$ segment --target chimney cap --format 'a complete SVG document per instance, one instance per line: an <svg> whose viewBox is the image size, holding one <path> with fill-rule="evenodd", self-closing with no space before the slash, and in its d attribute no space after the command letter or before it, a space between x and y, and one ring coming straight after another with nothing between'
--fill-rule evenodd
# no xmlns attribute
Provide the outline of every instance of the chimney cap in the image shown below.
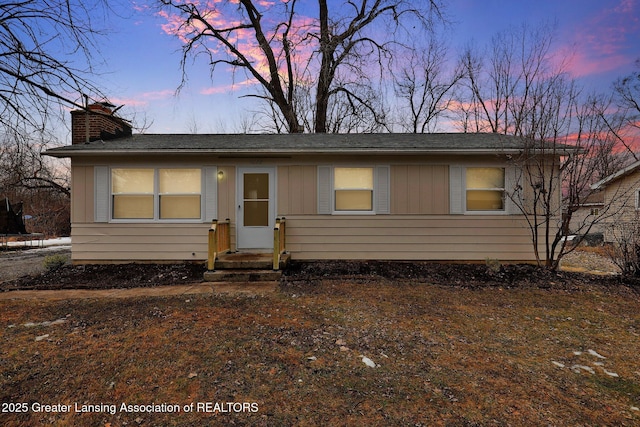
<svg viewBox="0 0 640 427"><path fill-rule="evenodd" d="M95 102L87 106L87 109L93 111L100 111L108 113L112 112L115 105L105 101L102 102Z"/></svg>

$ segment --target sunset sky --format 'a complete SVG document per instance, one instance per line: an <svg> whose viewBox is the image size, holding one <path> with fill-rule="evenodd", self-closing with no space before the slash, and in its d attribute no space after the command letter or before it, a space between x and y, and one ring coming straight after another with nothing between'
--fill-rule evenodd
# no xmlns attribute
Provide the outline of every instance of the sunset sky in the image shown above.
<svg viewBox="0 0 640 427"><path fill-rule="evenodd" d="M243 87L243 76L236 76L235 83L229 73L219 67L212 81L207 66L202 60L190 67L187 84L177 96L176 90L181 80L179 40L165 33L162 26L168 22L153 10L139 3L122 0L123 9L107 23L110 35L101 40L101 55L104 61L98 81L114 104L126 106L122 111L139 123L145 121L149 124L148 133L187 133L196 130L200 133L238 132L241 119L252 114L257 108L255 99L240 97L252 88ZM555 22L557 27L557 41L554 48L561 52L571 52L569 70L588 90L609 91L613 80L633 72L635 60L640 59L640 0L539 0L534 2L510 0L447 0L447 11L451 24L447 34L454 54L470 43L485 45L497 31L525 23L535 26L546 21Z"/></svg>

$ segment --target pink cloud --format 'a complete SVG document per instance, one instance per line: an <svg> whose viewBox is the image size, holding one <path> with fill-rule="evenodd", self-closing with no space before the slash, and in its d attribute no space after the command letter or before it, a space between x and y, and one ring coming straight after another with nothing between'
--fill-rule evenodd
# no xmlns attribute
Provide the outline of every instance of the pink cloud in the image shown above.
<svg viewBox="0 0 640 427"><path fill-rule="evenodd" d="M203 95L214 95L228 93L243 87L250 86L257 84L254 80L246 80L245 81L234 83L230 85L218 86L214 86L202 89L198 92Z"/></svg>
<svg viewBox="0 0 640 427"><path fill-rule="evenodd" d="M285 53L282 47L282 41L284 28L282 24L283 10L278 6L278 2L267 0L261 0L257 4L264 9L260 12L263 14L262 23L266 38L274 41L270 43L274 52L282 80L286 79L286 70ZM238 28L229 32L225 36L256 70L267 79L271 78L267 58L255 39L255 34L252 28ZM312 53L315 39L307 37L311 28L317 27L317 20L303 15L295 15L293 27L288 35L288 39L293 47L292 56L296 67L305 67L308 63ZM214 0L205 3L191 2L198 6L202 16L215 28L231 28L240 26L249 23L239 10L239 6L233 2L228 3ZM164 10L157 14L166 21L161 27L166 34L177 36L182 43L187 44L198 35L209 31L202 22L191 20L187 25L184 15ZM236 60L235 56L229 52L227 47L210 37L204 37L199 40L199 45L194 47L194 52L201 51L207 52L217 59ZM200 93L209 94L225 92L235 87L228 87L206 89Z"/></svg>
<svg viewBox="0 0 640 427"><path fill-rule="evenodd" d="M618 4L613 7L605 8L585 22L581 23L578 29L566 29L573 32L571 39L571 47L563 47L558 54L566 60L566 68L573 76L578 77L602 73L614 70L631 63L637 58L640 46L640 11L638 5L638 0L620 0ZM573 53L567 55L568 50Z"/></svg>
<svg viewBox="0 0 640 427"><path fill-rule="evenodd" d="M114 98L110 100L113 104L122 105L129 107L143 107L147 106L150 102L167 99L173 97L175 94L175 90L165 89L165 90L146 92L141 93L136 95L132 97L118 98Z"/></svg>

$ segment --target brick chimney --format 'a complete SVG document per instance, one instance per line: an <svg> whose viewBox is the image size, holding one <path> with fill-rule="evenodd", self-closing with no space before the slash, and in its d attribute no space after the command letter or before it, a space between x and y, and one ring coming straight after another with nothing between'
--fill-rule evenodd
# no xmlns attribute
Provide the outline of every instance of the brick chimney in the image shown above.
<svg viewBox="0 0 640 427"><path fill-rule="evenodd" d="M98 140L106 141L112 139L130 136L132 135L132 127L127 121L112 114L114 105L102 102L89 105L86 110L75 110L71 111L72 123L72 144L80 144Z"/></svg>

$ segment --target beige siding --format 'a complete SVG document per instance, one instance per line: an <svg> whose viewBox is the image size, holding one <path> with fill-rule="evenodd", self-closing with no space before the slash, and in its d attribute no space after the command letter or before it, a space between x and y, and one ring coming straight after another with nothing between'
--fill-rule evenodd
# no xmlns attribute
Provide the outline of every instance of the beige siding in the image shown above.
<svg viewBox="0 0 640 427"><path fill-rule="evenodd" d="M521 217L513 216L403 216L391 215L369 216L332 216L302 215L287 217L287 248L295 259L371 259L484 261L488 259L497 259L501 261L533 261L534 257L528 230ZM177 261L205 261L207 254L207 235L209 224L76 224L72 228L73 249L72 254L74 262ZM235 226L230 233L235 237Z"/></svg>
<svg viewBox="0 0 640 427"><path fill-rule="evenodd" d="M395 159L390 166L390 215L317 215L317 159L289 159L277 164L277 215L287 217L287 245L294 259L378 259L483 261L490 258L506 261L532 261L534 257L528 228L522 217L517 215L449 215L449 180L448 165L442 161L437 164L414 164L416 159ZM105 262L205 260L207 255L207 233L210 223L94 223L94 167L87 163L78 163L72 168L73 190L72 220L73 262ZM217 220L231 219L231 247L235 250L236 230L236 166L231 160L199 159L204 164L218 165L218 186ZM349 159L333 158L322 159L328 164L340 162L348 165ZM184 164L199 164L195 158ZM371 164L383 164L378 157Z"/></svg>
<svg viewBox="0 0 640 427"><path fill-rule="evenodd" d="M522 216L470 216L466 215L448 216L410 216L382 215L378 216L291 216L287 218L287 246L294 259L391 259L414 260L451 260L484 261L489 258L504 261L535 261L529 230Z"/></svg>
<svg viewBox="0 0 640 427"><path fill-rule="evenodd" d="M277 170L277 216L313 214L317 213L317 167L314 165L306 165L304 166L280 166Z"/></svg>
<svg viewBox="0 0 640 427"><path fill-rule="evenodd" d="M100 224L82 224L74 223L72 227L72 258L74 262L141 261L180 261L205 260L207 256L207 235L210 224Z"/></svg>
<svg viewBox="0 0 640 427"><path fill-rule="evenodd" d="M605 241L612 242L616 239L611 229L619 225L629 224L638 221L640 211L637 210L635 201L636 191L640 190L640 171L636 171L609 184L605 189L604 209L600 215L604 215L602 227L604 231Z"/></svg>
<svg viewBox="0 0 640 427"><path fill-rule="evenodd" d="M447 214L449 210L449 175L448 166L444 165L391 165L391 214Z"/></svg>
<svg viewBox="0 0 640 427"><path fill-rule="evenodd" d="M94 222L94 168L91 166L74 166L71 172L71 222Z"/></svg>

